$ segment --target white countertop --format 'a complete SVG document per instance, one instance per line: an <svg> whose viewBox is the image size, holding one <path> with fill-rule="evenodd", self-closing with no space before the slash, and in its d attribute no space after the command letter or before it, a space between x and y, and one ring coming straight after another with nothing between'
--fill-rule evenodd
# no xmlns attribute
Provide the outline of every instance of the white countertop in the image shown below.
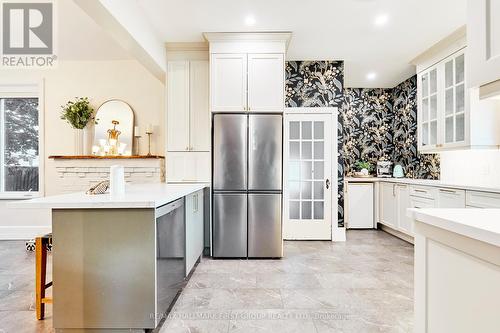
<svg viewBox="0 0 500 333"><path fill-rule="evenodd" d="M474 239L500 247L500 209L454 209L430 208L428 209L408 209L408 216L418 221L452 232Z"/></svg>
<svg viewBox="0 0 500 333"><path fill-rule="evenodd" d="M500 193L500 188L493 188L465 185L452 184L444 182L440 180L422 179L400 178L394 178L362 177L346 177L343 179L347 182L357 183L362 182L385 182L400 183L414 185L432 186L446 188L461 189L475 191L489 192L496 193Z"/></svg>
<svg viewBox="0 0 500 333"><path fill-rule="evenodd" d="M8 207L17 208L40 208L63 209L96 208L155 208L176 200L206 187L210 185L204 183L192 184L177 184L155 183L154 184L126 185L125 195L117 197L111 197L109 193L100 195L88 195L83 192L43 197L29 200L18 201L10 203Z"/></svg>

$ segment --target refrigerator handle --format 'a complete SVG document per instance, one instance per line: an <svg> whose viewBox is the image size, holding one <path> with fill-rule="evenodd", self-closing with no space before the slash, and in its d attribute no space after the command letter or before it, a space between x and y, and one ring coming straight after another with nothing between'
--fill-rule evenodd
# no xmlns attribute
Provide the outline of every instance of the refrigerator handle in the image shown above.
<svg viewBox="0 0 500 333"><path fill-rule="evenodd" d="M256 149L257 151L256 141L255 136L256 138L256 132L254 129L252 132L252 136L251 149L255 151Z"/></svg>

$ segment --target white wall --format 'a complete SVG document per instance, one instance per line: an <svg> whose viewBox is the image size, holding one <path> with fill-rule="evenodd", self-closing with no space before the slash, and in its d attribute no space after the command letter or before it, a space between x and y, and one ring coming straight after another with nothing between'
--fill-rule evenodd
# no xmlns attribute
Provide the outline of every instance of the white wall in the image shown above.
<svg viewBox="0 0 500 333"><path fill-rule="evenodd" d="M57 175L53 161L48 159L48 155L69 155L74 154L74 130L64 121L60 119L61 105L77 97L89 97L93 106L97 108L100 104L109 99L121 99L129 103L134 110L136 123L144 130L146 124L150 123L154 125L154 133L152 139L152 153L164 155L164 106L165 86L138 62L134 60L114 61L60 61L58 67L54 69L36 70L12 69L8 70L0 70L0 83L7 84L14 82L32 82L36 83L43 80L45 89L44 100L45 136L44 140L45 154L44 158L45 166L45 195L51 195L58 194L58 187L55 182ZM45 233L50 223L50 217L48 212L44 212L29 210L23 211L10 209L5 207L5 201L0 201L0 239L27 238L27 235ZM143 154L147 152L147 139L142 137L140 148Z"/></svg>
<svg viewBox="0 0 500 333"><path fill-rule="evenodd" d="M441 180L446 183L451 183L461 185L466 185L490 187L500 188L500 150L469 150L467 151L455 151L445 152L440 154L441 164Z"/></svg>

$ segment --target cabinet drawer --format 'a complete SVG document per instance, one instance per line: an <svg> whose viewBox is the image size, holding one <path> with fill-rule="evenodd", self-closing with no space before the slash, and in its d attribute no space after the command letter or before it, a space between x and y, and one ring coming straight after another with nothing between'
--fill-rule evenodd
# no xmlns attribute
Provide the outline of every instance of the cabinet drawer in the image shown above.
<svg viewBox="0 0 500 333"><path fill-rule="evenodd" d="M437 208L465 208L465 190L445 188L438 188L438 201Z"/></svg>
<svg viewBox="0 0 500 333"><path fill-rule="evenodd" d="M466 196L466 204L468 207L487 208L500 208L500 194L495 193L485 192L467 191Z"/></svg>
<svg viewBox="0 0 500 333"><path fill-rule="evenodd" d="M412 185L411 187L410 185L410 196L418 197L422 198L426 198L435 200L437 197L437 189L432 187Z"/></svg>

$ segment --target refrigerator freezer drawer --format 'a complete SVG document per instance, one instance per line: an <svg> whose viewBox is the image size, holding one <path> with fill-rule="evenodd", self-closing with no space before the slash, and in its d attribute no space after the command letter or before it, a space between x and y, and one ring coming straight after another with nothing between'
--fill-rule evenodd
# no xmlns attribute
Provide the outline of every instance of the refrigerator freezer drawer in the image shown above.
<svg viewBox="0 0 500 333"><path fill-rule="evenodd" d="M214 190L230 190L235 191L247 189L247 115L240 115L231 114L229 115L215 115L213 123L214 128L213 147L213 182Z"/></svg>
<svg viewBox="0 0 500 333"><path fill-rule="evenodd" d="M250 115L249 118L248 177L248 189L261 191L274 190L278 191L282 189L282 115Z"/></svg>
<svg viewBox="0 0 500 333"><path fill-rule="evenodd" d="M213 253L214 257L247 257L247 194L213 194L214 215L213 222L214 231L213 236Z"/></svg>
<svg viewBox="0 0 500 333"><path fill-rule="evenodd" d="M282 246L281 201L281 194L248 194L248 257L282 257Z"/></svg>

